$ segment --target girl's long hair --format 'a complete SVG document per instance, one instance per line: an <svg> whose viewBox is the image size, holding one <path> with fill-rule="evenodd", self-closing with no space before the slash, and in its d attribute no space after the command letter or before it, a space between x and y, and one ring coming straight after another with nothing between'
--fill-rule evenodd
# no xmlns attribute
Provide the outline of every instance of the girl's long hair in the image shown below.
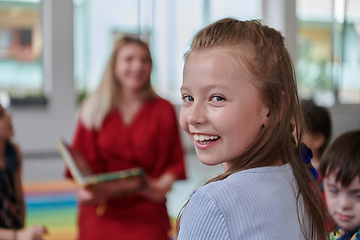
<svg viewBox="0 0 360 240"><path fill-rule="evenodd" d="M99 129L101 126L107 114L118 104L119 94L121 86L117 80L115 76L115 68L117 55L122 48L126 45L130 43L134 43L138 44L148 51L150 59L152 65L151 55L147 44L136 38L128 37L123 37L115 44L114 48L107 65L100 84L96 90L85 100L82 106L80 113L80 118L83 123L87 128L92 129ZM142 95L144 100L157 96L153 90L151 86L150 75L149 79L142 89Z"/></svg>
<svg viewBox="0 0 360 240"><path fill-rule="evenodd" d="M264 25L259 20L243 21L227 18L213 23L197 33L193 40L189 51L184 57L195 52L204 51L212 49L223 49L228 51L244 63L248 72L252 77L254 86L258 89L263 102L270 108L269 124L261 129L258 135L248 147L243 154L233 161L234 165L224 173L210 180L206 184L224 179L233 173L247 169L274 165L279 159L284 163L290 163L298 184L297 200L298 218L303 234L306 239L316 240L320 237L327 240L327 231L326 226L327 218L324 205L320 196L320 192L308 166L302 161L300 145L301 139L301 131L304 125L297 92L297 86L294 69L290 56L284 44L284 39L280 33L274 29ZM300 212L302 208L299 200L302 195L306 214ZM309 232L307 226L301 216L307 216L310 224ZM181 214L180 212L177 223L177 235L179 231Z"/></svg>

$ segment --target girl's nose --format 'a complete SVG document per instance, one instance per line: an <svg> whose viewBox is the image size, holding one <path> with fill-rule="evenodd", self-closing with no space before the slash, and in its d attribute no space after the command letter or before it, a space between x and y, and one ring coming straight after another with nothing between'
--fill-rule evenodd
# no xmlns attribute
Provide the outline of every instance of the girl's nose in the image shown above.
<svg viewBox="0 0 360 240"><path fill-rule="evenodd" d="M190 112L188 116L187 115L187 120L188 124L193 125L195 125L204 124L207 120L206 114L204 110L201 106L198 106L198 104L194 103Z"/></svg>

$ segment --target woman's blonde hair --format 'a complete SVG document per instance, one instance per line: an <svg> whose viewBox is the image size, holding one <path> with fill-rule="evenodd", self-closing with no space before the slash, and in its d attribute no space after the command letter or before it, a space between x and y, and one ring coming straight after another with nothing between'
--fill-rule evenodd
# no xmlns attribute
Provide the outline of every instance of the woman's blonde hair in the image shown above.
<svg viewBox="0 0 360 240"><path fill-rule="evenodd" d="M138 44L144 48L149 54L150 62L152 66L152 61L150 51L148 45L136 38L128 37L124 37L119 40L116 43L107 65L100 84L96 90L90 96L85 99L83 104L81 108L80 115L81 120L86 127L90 129L99 129L101 126L107 114L115 107L118 102L119 89L121 86L117 80L115 74L115 67L116 63L117 55L122 48L126 45L130 43L134 43ZM142 96L143 100L155 97L156 95L151 86L150 75L149 79L144 86L142 90L143 95Z"/></svg>
<svg viewBox="0 0 360 240"><path fill-rule="evenodd" d="M247 169L274 165L280 160L284 163L290 163L299 187L297 195L298 216L303 234L306 239L317 239L321 236L327 240L326 224L327 220L324 205L321 200L317 185L314 181L310 170L301 159L301 153L300 144L295 144L301 142L301 131L304 125L297 92L297 85L293 65L289 54L284 44L284 39L280 33L274 29L264 25L259 20L243 21L227 18L218 21L206 27L196 34L193 40L189 51L185 57L194 53L214 49L222 49L227 50L243 62L252 78L254 86L258 89L261 99L269 108L269 124L261 129L258 135L247 149L233 161L233 166L224 173L212 179L206 184L224 179L233 173ZM310 225L310 232L307 231L301 218L299 198L302 194L304 201L304 206ZM177 234L179 230L181 214L180 212L177 224ZM293 136L295 125L297 130Z"/></svg>

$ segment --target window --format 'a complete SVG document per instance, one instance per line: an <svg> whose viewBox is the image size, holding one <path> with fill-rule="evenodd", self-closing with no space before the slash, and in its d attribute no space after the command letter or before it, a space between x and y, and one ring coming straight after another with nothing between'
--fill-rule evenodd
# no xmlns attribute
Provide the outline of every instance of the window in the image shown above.
<svg viewBox="0 0 360 240"><path fill-rule="evenodd" d="M298 50L297 69L300 97L304 99L313 99L318 105L331 106L336 103L347 104L360 104L360 13L360 1L354 0L321 0L317 1L305 0L297 0L297 15L299 23L298 34Z"/></svg>
<svg viewBox="0 0 360 240"><path fill-rule="evenodd" d="M336 77L334 80L335 89L338 94L338 101L345 104L352 103L360 104L360 1L356 0L347 0L345 1L338 1L340 6L341 11L335 15L336 22L334 36L334 41L335 57L340 59L339 64L338 62L339 68Z"/></svg>
<svg viewBox="0 0 360 240"><path fill-rule="evenodd" d="M242 19L261 18L261 0L252 1L226 0L145 0L134 1L120 0L74 0L74 56L75 86L81 98L85 94L94 90L98 85L112 49L114 40L114 34L129 33L149 36L149 42L153 60L152 85L158 94L174 103L180 103L180 95L179 91L182 80L183 54L188 50L190 42L195 33L207 24L221 18L230 16Z"/></svg>
<svg viewBox="0 0 360 240"><path fill-rule="evenodd" d="M2 102L6 102L4 99L4 94L10 97L15 103L18 98L34 98L43 97L42 41L41 14L41 1L32 0L14 1L10 1L0 0L0 90L2 93Z"/></svg>

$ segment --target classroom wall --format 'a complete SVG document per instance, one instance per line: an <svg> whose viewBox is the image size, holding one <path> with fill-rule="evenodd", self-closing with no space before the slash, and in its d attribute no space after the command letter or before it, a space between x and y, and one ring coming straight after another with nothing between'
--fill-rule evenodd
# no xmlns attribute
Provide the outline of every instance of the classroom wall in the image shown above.
<svg viewBox="0 0 360 240"><path fill-rule="evenodd" d="M19 144L25 156L45 156L57 154L56 146L54 141L55 137L63 137L70 140L74 126L76 109L73 73L73 5L72 0L45 0L43 3L43 18L44 54L43 58L44 70L45 92L49 101L46 106L28 106L9 108L12 115L13 123L15 131L15 136L14 140Z"/></svg>
<svg viewBox="0 0 360 240"><path fill-rule="evenodd" d="M333 130L332 139L336 138L338 136L347 131L354 130L360 130L360 105L337 105L330 108L329 109L331 116L333 126Z"/></svg>

